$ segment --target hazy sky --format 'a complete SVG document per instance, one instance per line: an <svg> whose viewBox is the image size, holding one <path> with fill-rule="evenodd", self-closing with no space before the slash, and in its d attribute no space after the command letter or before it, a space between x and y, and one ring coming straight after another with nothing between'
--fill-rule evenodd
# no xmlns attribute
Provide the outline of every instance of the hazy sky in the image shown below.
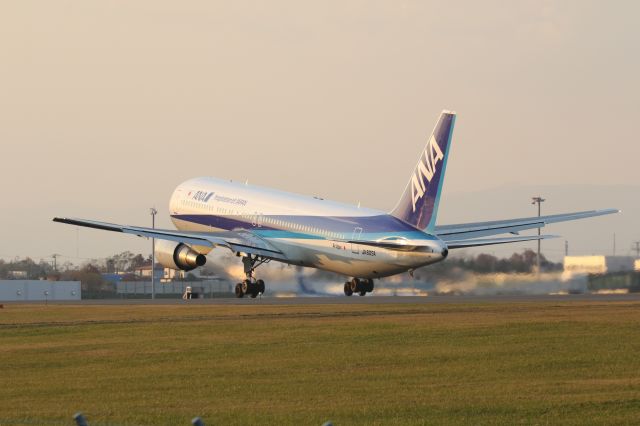
<svg viewBox="0 0 640 426"><path fill-rule="evenodd" d="M127 249L144 251L149 244L139 239L87 230L80 231L77 248L75 228L49 222L55 214L145 225L149 223L148 206L158 206L160 226L169 226L166 203L175 185L192 176L209 175L239 180L388 210L395 204L441 109L456 109L458 116L444 189L446 194L478 191L502 186L574 184L629 185L638 184L640 93L640 1L386 1L259 2L165 1L19 1L0 2L0 123L2 202L0 217L0 256L45 256L55 252L80 257L102 256ZM455 218L475 221L473 205ZM508 199L504 203L523 203L523 213L532 213L526 201ZM582 209L607 207L596 200ZM496 205L494 219L503 218L501 205Z"/></svg>

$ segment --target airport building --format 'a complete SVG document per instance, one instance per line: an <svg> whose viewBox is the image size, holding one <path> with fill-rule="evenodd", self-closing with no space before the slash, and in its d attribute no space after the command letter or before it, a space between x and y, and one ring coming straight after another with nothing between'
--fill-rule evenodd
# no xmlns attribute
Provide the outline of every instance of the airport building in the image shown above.
<svg viewBox="0 0 640 426"><path fill-rule="evenodd" d="M154 276L157 281L166 282L170 282L176 280L185 280L189 274L196 278L207 278L202 275L202 268L198 268L187 272L183 270L179 270L163 267L161 264L157 263L154 269ZM151 278L151 265L144 265L136 268L134 273L137 277L149 279Z"/></svg>
<svg viewBox="0 0 640 426"><path fill-rule="evenodd" d="M150 264L146 265L135 268L134 273L137 277L143 278L150 279L152 274L151 269L152 269ZM159 264L157 262L153 271L154 278L157 280L161 280L165 275L164 268Z"/></svg>
<svg viewBox="0 0 640 426"><path fill-rule="evenodd" d="M36 280L0 280L0 300L5 302L14 301L77 301L81 300L81 283L78 281L58 281Z"/></svg>
<svg viewBox="0 0 640 426"><path fill-rule="evenodd" d="M564 272L571 274L603 274L621 272L625 272L640 271L640 260L630 256L616 256L595 255L591 256L566 256L564 259Z"/></svg>

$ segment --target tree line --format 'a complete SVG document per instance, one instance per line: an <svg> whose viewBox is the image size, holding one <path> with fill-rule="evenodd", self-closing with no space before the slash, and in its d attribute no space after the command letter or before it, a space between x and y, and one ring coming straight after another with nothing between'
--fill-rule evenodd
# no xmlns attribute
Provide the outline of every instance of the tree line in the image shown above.
<svg viewBox="0 0 640 426"><path fill-rule="evenodd" d="M0 259L0 279L49 279L72 280L80 274L98 274L113 273L117 274L128 273L133 274L137 268L151 265L151 255L135 254L129 251L125 251L100 260L91 260L78 267L68 262L61 264L55 270L52 262L41 260L37 262L30 258L18 259L7 261ZM530 273L535 270L536 262L536 253L532 250L528 249L521 252L517 252L508 257L500 258L490 254L483 253L473 256L451 257L444 262L429 266L424 272L439 273L454 269L460 269L476 273ZM562 269L562 263L554 263L541 254L541 271L557 271Z"/></svg>
<svg viewBox="0 0 640 426"><path fill-rule="evenodd" d="M77 274L79 272L95 273L99 274L106 273L134 273L137 268L151 265L151 255L146 257L141 254L134 254L129 251L125 251L100 260L96 259L89 260L85 262L80 266L76 266L70 262L66 262L58 264L51 261L41 260L37 262L29 257L7 261L0 259L0 279L65 279Z"/></svg>

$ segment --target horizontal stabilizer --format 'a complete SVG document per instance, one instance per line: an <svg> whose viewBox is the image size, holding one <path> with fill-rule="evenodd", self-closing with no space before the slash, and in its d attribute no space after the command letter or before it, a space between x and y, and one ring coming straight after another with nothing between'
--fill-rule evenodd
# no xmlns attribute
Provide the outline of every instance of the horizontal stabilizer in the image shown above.
<svg viewBox="0 0 640 426"><path fill-rule="evenodd" d="M446 242L448 248L451 249L464 248L490 245L511 243L529 241L557 238L559 237L556 235L534 235L530 236L505 237L501 238L479 239L454 240Z"/></svg>
<svg viewBox="0 0 640 426"><path fill-rule="evenodd" d="M548 224L611 214L621 212L617 209L605 209L603 210L598 210L534 217L496 221L481 222L451 225L446 225L436 226L435 230L435 234L447 243L456 240L475 238L508 233L516 233L524 230L541 228Z"/></svg>

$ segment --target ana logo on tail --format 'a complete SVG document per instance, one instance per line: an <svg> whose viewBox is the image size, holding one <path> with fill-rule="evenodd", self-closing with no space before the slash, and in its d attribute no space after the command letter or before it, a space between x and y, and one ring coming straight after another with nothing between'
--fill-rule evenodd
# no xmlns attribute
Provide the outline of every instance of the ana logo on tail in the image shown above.
<svg viewBox="0 0 640 426"><path fill-rule="evenodd" d="M416 212L416 204L423 196L426 191L428 183L430 183L436 171L436 164L444 158L443 153L438 144L434 136L432 135L428 145L425 149L424 154L420 159L411 180L412 191L411 189L412 198L413 212ZM425 179L426 178L427 182L425 185Z"/></svg>

